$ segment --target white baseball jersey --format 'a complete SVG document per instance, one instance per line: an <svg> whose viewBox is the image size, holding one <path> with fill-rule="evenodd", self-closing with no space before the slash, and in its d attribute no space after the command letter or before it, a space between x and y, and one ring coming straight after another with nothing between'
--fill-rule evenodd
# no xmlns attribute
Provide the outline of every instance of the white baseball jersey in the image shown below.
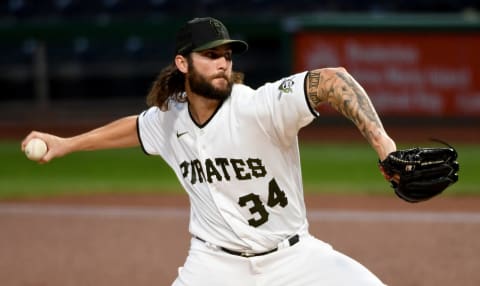
<svg viewBox="0 0 480 286"><path fill-rule="evenodd" d="M161 111L158 107L153 107L143 112L138 119L138 133L144 151L148 154L159 155L171 166L190 198L191 207L190 232L208 242L233 250L259 252L276 248L279 242L294 234L307 232L308 227L304 202L300 160L297 138L298 131L313 120L318 114L309 106L306 94L305 79L308 72L303 72L254 89L241 84L234 84L230 97L221 104L208 122L200 126L195 123L189 112L188 103L170 102L169 111Z"/></svg>

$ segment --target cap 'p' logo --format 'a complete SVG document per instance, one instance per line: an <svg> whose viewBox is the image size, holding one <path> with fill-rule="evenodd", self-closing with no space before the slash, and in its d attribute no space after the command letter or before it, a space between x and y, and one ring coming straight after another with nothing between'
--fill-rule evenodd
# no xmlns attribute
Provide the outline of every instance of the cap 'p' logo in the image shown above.
<svg viewBox="0 0 480 286"><path fill-rule="evenodd" d="M222 24L218 21L214 20L209 20L210 24L213 28L214 29L217 36L222 36L224 33L224 28Z"/></svg>

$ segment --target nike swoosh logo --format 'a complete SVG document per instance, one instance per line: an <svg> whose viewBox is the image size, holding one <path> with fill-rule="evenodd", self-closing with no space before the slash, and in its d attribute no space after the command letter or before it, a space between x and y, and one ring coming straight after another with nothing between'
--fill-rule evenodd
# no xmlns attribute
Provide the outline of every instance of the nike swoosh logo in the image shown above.
<svg viewBox="0 0 480 286"><path fill-rule="evenodd" d="M188 131L180 133L177 131L176 135L178 139L179 138L184 135L188 133Z"/></svg>

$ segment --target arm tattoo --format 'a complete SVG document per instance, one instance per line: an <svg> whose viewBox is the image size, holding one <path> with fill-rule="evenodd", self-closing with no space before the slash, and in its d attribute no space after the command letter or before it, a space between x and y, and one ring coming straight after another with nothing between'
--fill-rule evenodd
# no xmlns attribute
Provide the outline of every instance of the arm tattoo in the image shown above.
<svg viewBox="0 0 480 286"><path fill-rule="evenodd" d="M362 115L366 117L369 121L380 125L378 117L366 93L351 77L346 74L342 73L337 73L337 75L341 80L341 89L343 94L344 102L344 109L342 113L346 114L349 118L357 124L361 123L361 119Z"/></svg>
<svg viewBox="0 0 480 286"><path fill-rule="evenodd" d="M321 102L320 98L317 96L318 92L318 88L320 84L320 72L312 72L309 74L308 85L308 93L307 95L312 104L314 108L318 106Z"/></svg>
<svg viewBox="0 0 480 286"><path fill-rule="evenodd" d="M357 127L367 140L372 143L379 132L384 132L382 124L368 96L362 87L343 69L326 69L322 70L316 70L309 73L308 86L308 97L312 107L317 108L322 102L327 102L336 110L355 123Z"/></svg>

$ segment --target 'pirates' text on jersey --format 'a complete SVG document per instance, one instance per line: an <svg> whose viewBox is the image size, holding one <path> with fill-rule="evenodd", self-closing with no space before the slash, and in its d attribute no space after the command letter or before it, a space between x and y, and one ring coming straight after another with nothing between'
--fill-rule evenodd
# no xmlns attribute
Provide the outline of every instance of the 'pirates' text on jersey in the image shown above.
<svg viewBox="0 0 480 286"><path fill-rule="evenodd" d="M191 207L190 233L216 245L231 249L242 250L246 249L261 252L274 248L280 241L293 234L306 231L308 227L306 219L297 135L298 131L313 120L317 114L309 105L305 92L305 80L307 73L303 72L275 82L266 84L255 90L244 85L234 84L231 96L222 103L207 123L199 127L191 118L188 108L188 103L171 103L168 111L161 111L158 107L153 107L143 112L138 119L138 132L143 149L148 154L159 155L171 166L190 197ZM272 143L279 148L271 148Z"/></svg>

